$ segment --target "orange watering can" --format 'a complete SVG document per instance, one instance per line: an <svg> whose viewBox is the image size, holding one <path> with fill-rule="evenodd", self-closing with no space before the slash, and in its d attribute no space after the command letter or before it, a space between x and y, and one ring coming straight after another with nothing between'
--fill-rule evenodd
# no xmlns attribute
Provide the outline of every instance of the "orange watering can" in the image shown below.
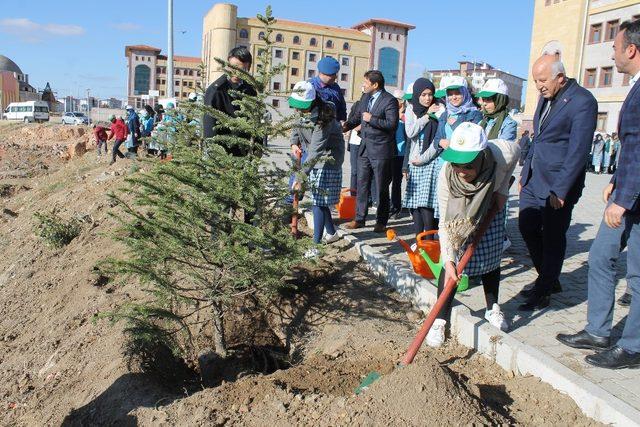
<svg viewBox="0 0 640 427"><path fill-rule="evenodd" d="M355 189L346 188L341 191L339 203L336 206L338 213L340 219L344 219L351 220L355 218L356 212L356 200Z"/></svg>
<svg viewBox="0 0 640 427"><path fill-rule="evenodd" d="M392 229L387 229L387 239L392 241L395 240L401 244L407 253L415 273L427 279L433 279L434 275L426 261L420 254L418 250L414 251L411 248L403 239L398 238L396 232ZM433 247L430 244L429 249L433 251ZM437 250L439 256L439 244ZM435 234L438 231L435 231L431 234ZM422 234L428 235L429 234L421 233ZM430 231L425 233L431 233Z"/></svg>

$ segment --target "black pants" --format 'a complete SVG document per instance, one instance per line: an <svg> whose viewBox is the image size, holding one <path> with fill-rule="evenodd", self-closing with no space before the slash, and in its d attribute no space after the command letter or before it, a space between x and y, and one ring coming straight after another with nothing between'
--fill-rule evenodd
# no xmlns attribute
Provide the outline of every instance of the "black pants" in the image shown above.
<svg viewBox="0 0 640 427"><path fill-rule="evenodd" d="M435 211L433 208L419 207L420 208L411 209L411 213L413 218L414 224L414 231L416 235L424 231L428 231L438 229L439 224L439 220L435 216ZM435 237L430 235L428 238L432 239Z"/></svg>
<svg viewBox="0 0 640 427"><path fill-rule="evenodd" d="M360 223L364 223L368 212L369 195L371 194L373 202L377 204L377 212L376 223L386 226L389 216L389 187L391 180L391 159L371 159L365 154L358 157L357 203L356 216L355 220ZM372 177L376 192L372 191Z"/></svg>
<svg viewBox="0 0 640 427"><path fill-rule="evenodd" d="M535 267L538 275L534 288L537 296L549 295L552 287L559 279L566 251L566 233L569 227L573 208L573 204L566 203L564 207L556 210L550 206L549 199L542 200L533 195L525 186L520 195L519 228Z"/></svg>
<svg viewBox="0 0 640 427"><path fill-rule="evenodd" d="M494 270L480 276L484 291L487 310L491 310L494 304L498 303L498 297L500 278L500 266ZM448 319L450 315L451 306L456 293L454 291L447 300L440 311L437 316L438 319ZM444 290L445 284L445 271L443 267L439 277L437 297L439 297ZM473 281L470 276L470 281Z"/></svg>
<svg viewBox="0 0 640 427"><path fill-rule="evenodd" d="M349 144L350 166L350 188L357 190L357 185L358 163L358 155L359 145Z"/></svg>
<svg viewBox="0 0 640 427"><path fill-rule="evenodd" d="M120 158L124 158L125 157L123 153L119 150L119 148L124 141L125 140L120 140L116 139L112 150L112 162L116 162L116 156Z"/></svg>
<svg viewBox="0 0 640 427"><path fill-rule="evenodd" d="M391 211L400 211L402 208L402 182L403 176L402 171L404 156L397 156L392 159L391 170Z"/></svg>

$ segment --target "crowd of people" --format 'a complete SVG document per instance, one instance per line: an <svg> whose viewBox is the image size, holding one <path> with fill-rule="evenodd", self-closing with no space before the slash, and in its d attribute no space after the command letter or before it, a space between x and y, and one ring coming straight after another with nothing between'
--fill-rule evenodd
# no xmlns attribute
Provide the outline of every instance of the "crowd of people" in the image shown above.
<svg viewBox="0 0 640 427"><path fill-rule="evenodd" d="M288 99L289 106L302 113L300 122L291 130L291 158L301 159L301 170L307 179L291 178L291 190L310 193L316 244L330 243L338 239L331 209L338 201L342 187L342 168L347 151L351 168L349 186L357 201L355 218L344 226L349 230L364 228L371 205L376 205L373 233L384 233L390 217L401 215L404 209L411 213L414 234L437 229L444 271L439 276L438 295L448 280L460 280L456 267L471 240L480 238L463 272L484 288L487 322L504 331L510 326L499 304L502 255L508 243L506 236L507 201L517 163L523 167L518 181L519 205L518 226L538 276L533 286L520 292L527 299L518 309L527 312L548 308L552 294L563 292L559 279L564 260L572 212L583 193L588 165L593 164L595 173L613 172L612 180L603 193L607 208L589 256L587 327L578 334L559 334L556 339L569 346L597 350L585 359L593 365L607 368L640 367L640 227L639 184L635 168L640 167L640 58L640 20L622 23L614 42L614 61L619 72L631 75L632 88L622 108L617 132L609 138L595 137L598 103L589 91L567 76L558 54L546 51L533 65L532 76L540 96L534 117L532 135L526 130L518 139L516 121L510 116L508 87L501 79L489 79L475 95L462 76L443 77L437 86L427 78L419 78L403 91L386 92L384 74L374 69L364 73L361 99L348 109L337 81L340 65L333 57L320 59L317 77L296 83ZM254 88L237 75L223 75L209 86L204 97L204 104L235 117L238 107L234 97L257 95ZM629 312L621 339L613 345L610 340L615 290L615 263L624 247L628 249L627 274ZM130 108L126 120L113 118L110 139L116 137L112 161L116 160L119 145L131 134L128 152L134 154L144 133L154 126L140 125L138 114ZM449 298L426 337L428 346L442 345L453 296ZM253 57L247 48L238 47L229 52L228 63L249 73ZM233 131L216 125L216 119L206 115L202 120L202 136L206 138ZM246 155L241 148L228 148L233 156ZM307 257L318 257L318 245L307 251ZM476 236L480 223L489 225L482 236ZM407 181L402 195L402 179Z"/></svg>

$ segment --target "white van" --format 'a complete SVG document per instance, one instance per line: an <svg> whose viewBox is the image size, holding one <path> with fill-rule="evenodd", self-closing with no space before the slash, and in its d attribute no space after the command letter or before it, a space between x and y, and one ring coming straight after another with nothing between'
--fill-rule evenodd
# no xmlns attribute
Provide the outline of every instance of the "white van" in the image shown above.
<svg viewBox="0 0 640 427"><path fill-rule="evenodd" d="M43 101L29 101L25 102L18 102L9 104L3 114L3 118L7 120L19 120L26 123L33 122L40 122L49 121L49 111L48 104Z"/></svg>

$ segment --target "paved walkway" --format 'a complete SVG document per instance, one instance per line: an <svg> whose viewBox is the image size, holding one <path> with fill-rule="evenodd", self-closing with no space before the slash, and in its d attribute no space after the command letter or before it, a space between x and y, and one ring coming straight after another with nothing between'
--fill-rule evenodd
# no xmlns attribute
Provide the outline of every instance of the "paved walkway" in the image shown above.
<svg viewBox="0 0 640 427"><path fill-rule="evenodd" d="M568 233L567 255L560 280L563 287L562 295L553 295L550 308L530 314L517 311L517 306L525 300L517 294L523 287L531 285L535 281L536 274L517 226L518 204L516 184L512 188L509 204L508 233L513 245L505 252L502 264L502 278L499 302L511 324L510 335L526 344L538 348L578 374L598 385L621 400L640 410L640 369L609 370L596 368L586 363L583 359L590 351L572 349L557 342L554 336L560 332L576 332L584 328L586 320L587 300L587 264L588 252L597 232L604 208L601 195L611 176L588 174L585 192L574 210L572 223ZM384 255L410 268L407 257L398 243L389 243L385 238L371 232L371 227L354 231L353 234ZM456 296L457 300L468 307L479 317L484 316L485 304L481 285ZM412 221L408 215L402 219L390 221L389 226L394 228L399 236L412 242ZM628 309L616 305L614 313L614 341L621 333ZM625 289L626 254L625 250L618 266L619 282L615 297L621 296ZM288 149L287 141L276 141L273 145L276 150L273 157L277 164L282 165L284 156ZM343 186L347 185L349 173L348 152L343 171ZM372 226L375 218L370 214L367 224ZM428 281L424 280L424 286L432 286Z"/></svg>

